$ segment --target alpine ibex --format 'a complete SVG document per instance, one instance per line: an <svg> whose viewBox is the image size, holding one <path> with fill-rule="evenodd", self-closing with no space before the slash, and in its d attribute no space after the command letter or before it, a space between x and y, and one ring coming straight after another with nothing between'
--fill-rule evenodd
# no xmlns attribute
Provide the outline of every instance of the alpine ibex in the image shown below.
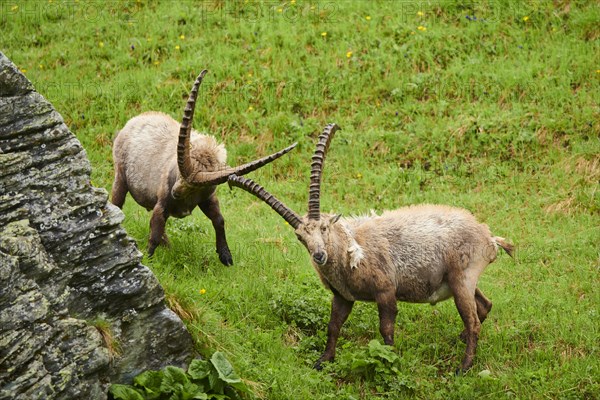
<svg viewBox="0 0 600 400"><path fill-rule="evenodd" d="M169 116L159 112L147 112L130 119L114 140L113 153L115 176L111 196L113 204L121 208L129 191L136 202L152 212L148 253L151 257L159 244L169 244L165 232L165 225L169 216L181 218L190 214L197 205L211 221L216 234L216 248L221 262L225 265L232 265L233 261L226 239L224 221L215 192L217 185L226 182L228 176L233 174L242 175L257 169L280 157L294 148L294 144L276 153L246 164L233 168L226 165L226 148L210 136L201 134L192 129L193 116L199 87L207 71L203 70L197 78L190 93L181 125Z"/></svg>
<svg viewBox="0 0 600 400"><path fill-rule="evenodd" d="M343 219L338 215L320 214L320 184L323 163L331 140L338 126L330 123L320 136L312 162L307 216L301 217L252 181L243 177L229 176L229 185L242 188L264 201L286 220L295 230L297 237L309 252L314 266L322 282L333 294L331 316L328 328L326 349L314 366L321 370L322 362L334 360L336 343L342 326L349 315L355 301L375 301L378 306L380 331L386 345L394 344L394 327L397 310L397 301L432 304L453 297L465 328L460 337L466 342L466 351L459 371L466 371L472 366L481 325L493 305L476 286L480 275L488 264L495 260L499 246L511 255L513 247L502 238L493 236L486 225L478 223L471 213L463 209L440 205L414 205L376 215Z"/></svg>

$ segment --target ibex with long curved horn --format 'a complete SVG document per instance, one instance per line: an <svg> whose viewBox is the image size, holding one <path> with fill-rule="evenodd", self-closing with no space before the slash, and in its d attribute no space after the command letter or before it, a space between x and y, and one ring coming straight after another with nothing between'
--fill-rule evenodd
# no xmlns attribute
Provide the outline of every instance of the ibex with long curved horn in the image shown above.
<svg viewBox="0 0 600 400"><path fill-rule="evenodd" d="M333 292L331 316L328 328L326 349L314 366L320 370L322 362L334 360L336 343L342 326L350 313L355 301L375 301L378 306L381 334L386 345L394 344L394 327L397 310L396 301L433 304L453 297L465 327L461 337L466 343L466 351L459 370L464 372L472 366L481 325L493 305L476 286L480 275L488 264L494 261L499 246L511 255L513 247L502 238L492 236L488 227L479 223L467 210L440 205L416 205L385 212L380 215L352 218L342 218L338 215L320 214L320 185L323 164L329 144L338 126L330 123L321 135L313 156L307 217L300 217L257 184L243 177L229 176L229 185L242 188L267 203L293 227L298 238L310 253L313 264L323 284Z"/></svg>
<svg viewBox="0 0 600 400"><path fill-rule="evenodd" d="M113 153L115 176L111 196L113 204L121 208L129 191L136 202L152 212L148 253L151 256L159 244L167 244L168 240L165 234L165 225L169 215L180 218L189 215L197 205L212 222L216 235L216 246L220 261L225 265L232 265L233 261L226 239L224 221L215 192L217 185L225 182L231 174L242 175L257 169L280 157L294 148L294 144L276 153L246 164L233 168L226 165L226 149L222 144L218 144L213 137L201 134L192 129L193 116L199 87L207 71L203 70L197 78L190 93L181 125L167 114L156 112L147 112L130 119L114 140Z"/></svg>

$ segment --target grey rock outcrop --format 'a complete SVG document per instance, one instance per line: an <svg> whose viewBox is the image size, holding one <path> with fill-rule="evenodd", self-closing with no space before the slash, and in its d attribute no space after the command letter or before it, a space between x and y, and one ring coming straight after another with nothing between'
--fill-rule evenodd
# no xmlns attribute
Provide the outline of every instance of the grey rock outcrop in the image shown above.
<svg viewBox="0 0 600 400"><path fill-rule="evenodd" d="M133 376L146 369L158 369L167 364L183 366L193 357L193 341L180 319L165 306L163 291L153 274L140 263L141 254L121 226L123 216L120 210L108 203L106 191L90 185L90 165L83 148L64 123L62 118L8 59L0 52L0 399L105 399L110 382L129 382Z"/></svg>

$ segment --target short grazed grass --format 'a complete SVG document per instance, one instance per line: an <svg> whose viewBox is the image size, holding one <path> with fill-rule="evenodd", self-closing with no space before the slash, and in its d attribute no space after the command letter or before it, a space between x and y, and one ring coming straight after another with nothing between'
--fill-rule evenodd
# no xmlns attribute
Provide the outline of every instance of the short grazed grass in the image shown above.
<svg viewBox="0 0 600 400"><path fill-rule="evenodd" d="M56 107L87 150L93 169L93 184L110 190L112 179L111 140L128 119L145 110L160 110L180 119L188 90L201 69L208 68L196 113L195 128L213 134L227 145L231 165L244 162L298 141L296 151L251 176L301 214L306 210L310 156L319 131L330 121L343 126L334 140L325 167L322 208L349 215L383 210L421 202L444 203L468 208L496 234L509 238L517 245L515 261L503 255L481 277L480 286L495 305L483 328L473 369L463 377L453 376L465 347L457 338L463 326L452 302L431 306L399 304L394 353L398 355L399 375L387 364L375 375L352 367L354 360L367 358L375 366L377 357L366 354L370 340L380 340L374 304L358 304L342 331L336 362L319 373L310 368L324 347L330 296L321 286L306 253L280 217L246 193L221 187L218 191L236 266L227 269L218 262L211 223L198 211L188 219L168 221L171 249L158 249L153 259L143 259L164 285L169 305L184 318L202 353L224 352L242 377L250 381L257 397L266 399L485 398L600 398L600 290L600 202L598 191L600 176L600 6L590 1L388 1L186 2L150 1L102 2L1 0L0 5L0 48ZM124 208L126 228L144 250L148 235L149 214L129 198Z"/></svg>

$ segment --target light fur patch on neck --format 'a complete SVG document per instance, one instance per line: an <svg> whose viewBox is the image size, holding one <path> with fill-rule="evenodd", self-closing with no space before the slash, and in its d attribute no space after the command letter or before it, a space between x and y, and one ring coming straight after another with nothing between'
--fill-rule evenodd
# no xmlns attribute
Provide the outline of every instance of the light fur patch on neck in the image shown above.
<svg viewBox="0 0 600 400"><path fill-rule="evenodd" d="M351 269L356 269L364 257L364 254L361 246L353 239L351 245L348 249L348 254L350 258L350 265Z"/></svg>
<svg viewBox="0 0 600 400"><path fill-rule="evenodd" d="M342 228L343 227L347 235L349 240L349 244L347 252L348 252L349 260L351 269L357 268L364 257L364 253L362 247L358 244L354 238L354 235L352 231L346 224L342 224Z"/></svg>

